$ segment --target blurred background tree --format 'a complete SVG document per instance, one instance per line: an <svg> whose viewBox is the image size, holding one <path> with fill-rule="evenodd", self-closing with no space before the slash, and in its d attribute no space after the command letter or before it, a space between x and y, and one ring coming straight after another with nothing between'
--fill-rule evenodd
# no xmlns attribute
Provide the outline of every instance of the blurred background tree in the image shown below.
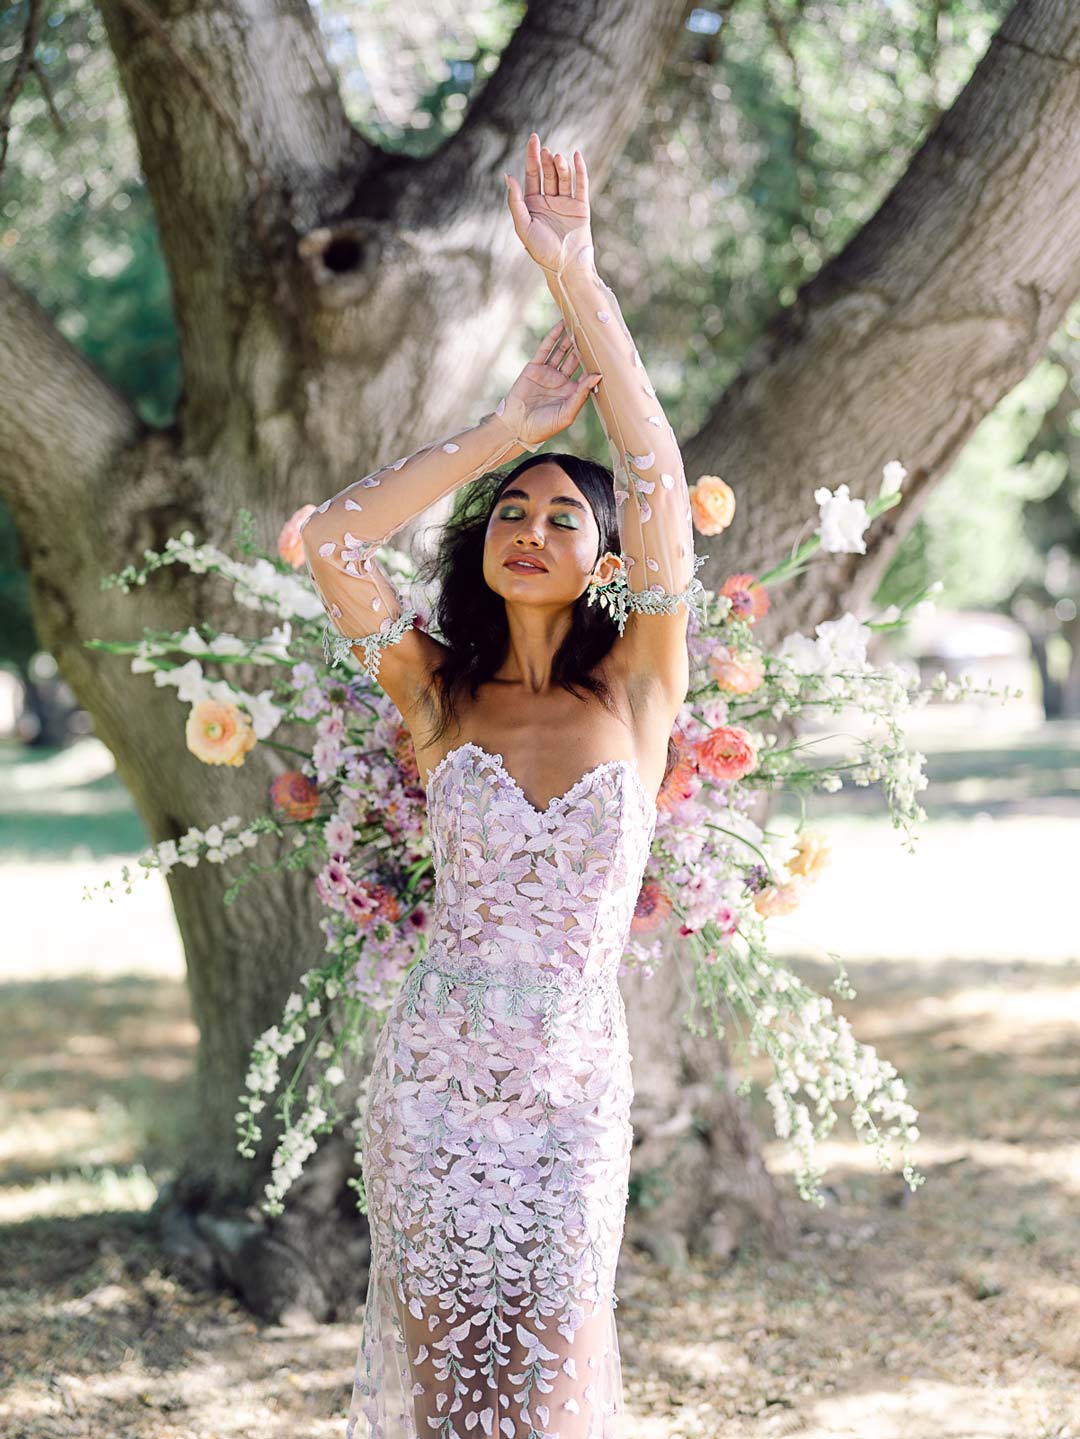
<svg viewBox="0 0 1080 1439"><path fill-rule="evenodd" d="M0 117L10 130L0 192L0 264L116 394L98 394L15 291L1 291L37 382L25 387L43 443L0 467L19 505L0 512L0 590L8 659L25 671L35 642L52 649L78 679L155 840L224 813L220 777L181 771L172 707L81 649L83 636L185 622L208 611L199 585L166 581L127 610L96 599L96 579L185 523L218 541L237 502L258 502L264 541L297 502L326 494L392 449L402 454L511 378L545 309L543 294L511 276L490 168L528 126L568 128L596 162L598 252L675 427L688 441L688 470L718 467L738 490L742 524L711 551L730 568L751 568L802 524L813 485L848 478L865 492L884 458L913 460L906 504L879 528L881 565L864 567L882 604L940 577L944 604L990 607L1022 620L1045 679L1048 710L1077 712L1077 337L1068 206L1073 73L1031 39L1066 43L1066 0L906 3L752 0L702 7L475 3L277 4L280 44L331 70L321 89L270 70L273 48L250 55L232 8L122 0L43 0L34 68ZM231 1155L231 1110L249 1039L275 1017L315 923L309 895L282 885L262 914L224 915L212 877L170 881L188 957L206 1118L185 1199L195 1208L253 1182ZM812 622L856 594L855 567L839 561L775 605L776 620ZM21 53L29 0L0 13L0 94ZM386 376L388 346L427 381L406 415ZM229 776L229 810L260 803L259 775ZM33 572L48 632L31 639L22 562ZM86 446L113 455L107 484L73 464ZM77 500L89 496L84 552L68 536ZM291 1237L327 1253L326 1232L299 1219ZM998 251L1014 208L1028 246ZM34 428L8 402L0 417L25 438ZM1002 174L1023 140L1019 192ZM823 375L837 392L826 414L813 381ZM581 445L604 453L587 411ZM232 48L218 44L211 22L231 27ZM237 94L250 109L230 113L220 96ZM1039 243L1054 225L1067 253ZM1017 33L995 46L1005 16ZM260 111L271 79L284 88Z"/></svg>
<svg viewBox="0 0 1080 1439"><path fill-rule="evenodd" d="M694 8L639 122L596 204L606 266L680 434L700 426L716 394L737 374L766 323L877 208L928 131L965 83L1006 10L1008 0L957 0L905 6L777 0L742 0L736 5ZM15 103L0 208L0 257L75 343L153 425L172 421L181 387L179 344L157 226L100 13L90 3L49 0L38 58L48 90L34 76ZM1076 440L1080 309L1053 338L1052 362L1006 398L971 442L892 559L875 600L889 605L933 578L943 579L942 605L983 607L1015 617L1029 633L1048 715L1080 713L1080 641L1075 624L1080 550ZM458 128L472 97L490 75L525 9L519 0L474 4L459 0L417 5L331 0L316 11L350 119L385 150L419 157L431 153ZM34 645L26 584L10 514L0 499L0 655L26 675ZM21 7L8 7L0 18L0 64L12 65L22 35ZM509 367L525 355L523 341L506 360ZM601 440L590 408L591 444Z"/></svg>

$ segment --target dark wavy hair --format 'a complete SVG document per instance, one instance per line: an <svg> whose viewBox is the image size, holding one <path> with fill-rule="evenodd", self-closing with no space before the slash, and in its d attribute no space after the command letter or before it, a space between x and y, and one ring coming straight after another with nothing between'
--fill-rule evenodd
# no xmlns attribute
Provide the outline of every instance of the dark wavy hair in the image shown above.
<svg viewBox="0 0 1080 1439"><path fill-rule="evenodd" d="M558 463L590 504L601 535L596 559L607 552L622 552L612 472L600 463L565 453L538 453L525 458L507 473L489 472L463 487L432 555L418 565L417 578L422 582L439 582L433 620L448 651L433 673L438 722L429 743L443 735L457 716L460 701L466 693L474 701L481 684L492 678L505 660L510 637L505 602L483 579L483 559L487 525L504 489L532 467L546 463ZM619 630L606 610L587 601L587 591L574 602L571 625L552 662L553 681L583 700L582 690L596 697L614 713L610 687L592 671L612 648ZM677 748L669 738L666 777L677 757Z"/></svg>

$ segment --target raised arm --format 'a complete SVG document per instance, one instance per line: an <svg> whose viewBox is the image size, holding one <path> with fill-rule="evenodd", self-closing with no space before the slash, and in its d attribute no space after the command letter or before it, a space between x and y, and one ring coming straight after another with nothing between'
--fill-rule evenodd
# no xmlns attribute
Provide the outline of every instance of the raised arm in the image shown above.
<svg viewBox="0 0 1080 1439"><path fill-rule="evenodd" d="M620 537L629 588L626 610L650 614L675 614L683 603L699 612L704 587L694 574L706 557L696 557L689 494L679 446L624 321L615 295L596 272L590 222L587 173L581 152L574 151L574 176L564 156L542 149L535 133L527 145L525 193L514 178L507 177L510 209L520 238L541 267L585 366L603 376L593 395L610 447L620 525ZM679 643L685 643L685 626L679 626Z"/></svg>
<svg viewBox="0 0 1080 1439"><path fill-rule="evenodd" d="M552 327L504 400L475 424L433 442L361 478L317 506L303 526L302 540L312 579L329 618L323 634L327 663L341 660L357 645L370 677L377 680L382 652L406 636L418 612L405 606L374 554L397 531L445 495L503 462L535 449L553 434L566 427L580 410L598 376L588 374L576 381L570 378L579 361L561 320Z"/></svg>

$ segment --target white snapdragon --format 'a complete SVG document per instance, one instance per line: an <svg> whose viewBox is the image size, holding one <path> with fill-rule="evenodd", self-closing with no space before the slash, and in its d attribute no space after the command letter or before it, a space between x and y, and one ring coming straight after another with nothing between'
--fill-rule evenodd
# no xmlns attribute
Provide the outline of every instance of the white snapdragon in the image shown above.
<svg viewBox="0 0 1080 1439"><path fill-rule="evenodd" d="M894 459L885 464L882 471L882 478L879 493L879 498L884 499L900 491L903 481L906 477L908 472L900 461Z"/></svg>
<svg viewBox="0 0 1080 1439"><path fill-rule="evenodd" d="M834 493L824 486L814 491L814 498L819 507L819 526L816 532L820 537L822 550L835 553L866 553L864 534L870 522L865 503L862 499L851 499L848 484L842 483Z"/></svg>

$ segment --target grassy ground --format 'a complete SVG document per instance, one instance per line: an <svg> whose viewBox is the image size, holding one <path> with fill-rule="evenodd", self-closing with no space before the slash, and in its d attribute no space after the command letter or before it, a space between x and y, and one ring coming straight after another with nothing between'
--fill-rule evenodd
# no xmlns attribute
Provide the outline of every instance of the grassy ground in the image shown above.
<svg viewBox="0 0 1080 1439"><path fill-rule="evenodd" d="M859 995L841 1006L860 1036L898 1065L922 1114L917 1161L928 1182L914 1195L842 1134L827 1146L829 1204L818 1212L796 1198L780 1142L765 1147L799 1238L783 1261L747 1251L730 1267L697 1263L674 1283L636 1252L624 1251L617 1288L626 1395L625 1439L961 1439L1080 1439L1080 928L1075 917L1075 834L1080 816L1076 729L991 734L977 728L919 743L932 758L931 820L913 857L855 793L815 807L833 837L834 863L802 910L775 925L775 941L804 976L824 990L832 974L822 946L843 957ZM169 1171L175 1116L184 1099L194 1046L179 949L161 888L149 880L113 904L82 901L82 887L111 875L142 839L123 797L92 747L14 767L0 837L0 908L6 917L0 1080L0 1433L18 1439L89 1435L120 1439L341 1438L361 1314L335 1325L282 1329L255 1322L228 1297L190 1293L162 1272L142 1217Z"/></svg>

